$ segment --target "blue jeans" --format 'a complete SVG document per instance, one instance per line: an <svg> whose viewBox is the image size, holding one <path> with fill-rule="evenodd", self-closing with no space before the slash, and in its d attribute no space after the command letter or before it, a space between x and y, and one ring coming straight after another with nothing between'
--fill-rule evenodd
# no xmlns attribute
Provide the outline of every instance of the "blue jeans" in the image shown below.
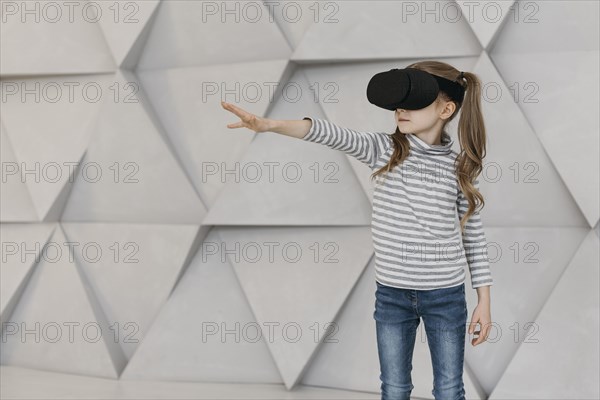
<svg viewBox="0 0 600 400"><path fill-rule="evenodd" d="M373 316L376 321L376 331L379 359L382 400L393 400L410 399L411 392L414 387L411 380L412 358L417 329L421 317L423 318L433 369L433 387L432 394L436 400L465 400L465 394L463 380L463 373L467 312L464 283L453 287L429 290L417 290L397 288L381 284L376 281L376 301Z"/></svg>

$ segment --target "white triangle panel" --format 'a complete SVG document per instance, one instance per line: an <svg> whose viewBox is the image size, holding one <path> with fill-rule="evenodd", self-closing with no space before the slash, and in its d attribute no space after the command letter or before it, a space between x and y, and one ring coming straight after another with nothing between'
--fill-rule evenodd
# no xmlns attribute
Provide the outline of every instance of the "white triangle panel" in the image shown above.
<svg viewBox="0 0 600 400"><path fill-rule="evenodd" d="M299 380L307 363L321 340L325 337L329 324L335 320L336 315L372 256L372 247L369 228L359 227L331 228L282 228L220 228L219 232L227 249L227 256L233 265L237 276L257 320L265 332L270 332L270 339L267 343L287 388L291 389Z"/></svg>
<svg viewBox="0 0 600 400"><path fill-rule="evenodd" d="M0 219L3 223L10 222L39 221L38 217L26 184L22 175L21 164L16 158L10 142L8 136L5 131L4 124L0 122L0 152L3 168L3 177L0 181Z"/></svg>
<svg viewBox="0 0 600 400"><path fill-rule="evenodd" d="M481 214L486 224L496 226L524 226L547 227L564 226L589 227L569 189L556 167L554 158L547 151L537 132L532 129L529 123L514 100L510 86L506 86L488 56L484 51L473 71L481 79L484 90L481 104L485 120L487 143L486 156L483 163L483 171L479 178L481 191L487 201ZM458 119L451 121L451 132L455 132Z"/></svg>
<svg viewBox="0 0 600 400"><path fill-rule="evenodd" d="M567 398L588 399L596 399L600 397L598 378L600 374L600 362L598 356L600 349L599 323L600 307L599 275L600 253L600 245L593 232L589 231L586 237L539 314L525 332L519 326L521 333L526 335L526 340L520 346L517 352L489 399L563 399Z"/></svg>
<svg viewBox="0 0 600 400"><path fill-rule="evenodd" d="M376 335L375 321L373 317L376 289L374 267L374 256L369 263L355 285L343 306L337 314L332 331L320 344L302 379L302 384L314 386L338 388L342 387L353 390L375 392L380 392L379 365Z"/></svg>
<svg viewBox="0 0 600 400"><path fill-rule="evenodd" d="M310 26L292 55L292 60L305 62L312 61L368 60L402 58L433 58L459 56L473 56L479 54L481 46L465 19L461 18L458 5L452 3L455 10L447 14L447 2L418 3L387 1L348 1L335 3L335 7L323 3L319 8L320 14L315 16L316 22Z"/></svg>
<svg viewBox="0 0 600 400"><path fill-rule="evenodd" d="M70 174L69 178L65 183L52 204L45 216L43 221L56 221L60 220L72 189L77 176L82 173L83 169L83 161L85 156L85 152L78 161L75 168L68 172Z"/></svg>
<svg viewBox="0 0 600 400"><path fill-rule="evenodd" d="M200 223L204 217L205 209L184 171L172 152L166 136L159 132L162 128L155 123L145 108L146 100L142 92L138 92L140 85L131 74L121 71L114 76L115 84L124 91L122 101L115 102L111 98L105 101L83 162L87 169L78 174L62 217L63 221L96 221L174 223Z"/></svg>
<svg viewBox="0 0 600 400"><path fill-rule="evenodd" d="M57 227L40 262L36 266L13 312L6 322L17 330L7 335L0 354L0 360L3 365L12 365L52 371L96 376L113 379L118 378L118 371L125 366L126 360L114 337L103 312L80 272L71 252L72 246L66 244L67 240L61 228ZM27 328L27 332L20 331Z"/></svg>
<svg viewBox="0 0 600 400"><path fill-rule="evenodd" d="M491 51L494 56L498 54L555 54L554 62L562 63L559 54L563 52L598 52L600 46L599 23L600 3L596 1L574 0L567 3L560 1L549 1L537 3L531 3L521 0L514 3L513 7L515 11L508 16ZM526 65L516 64L512 68L518 67L522 72L532 72L533 76L528 75L527 79L531 81L537 81L537 73L543 73L543 70L530 70ZM572 66L576 65L566 57L567 65ZM507 0L508 4L514 0Z"/></svg>
<svg viewBox="0 0 600 400"><path fill-rule="evenodd" d="M0 69L2 77L11 76L91 73L114 72L116 65L99 26L99 21L111 15L100 15L101 8L98 2L85 0L81 2L38 2L32 1L14 2L2 1L3 20L0 26L0 35L2 46L2 57L0 57Z"/></svg>
<svg viewBox="0 0 600 400"><path fill-rule="evenodd" d="M4 321L9 318L38 262L42 259L45 244L49 239L57 224L50 223L36 224L13 224L1 223L0 228L0 236L2 240L2 259L0 265L0 320Z"/></svg>
<svg viewBox="0 0 600 400"><path fill-rule="evenodd" d="M239 162L240 170L247 171L238 182L229 180L210 210L203 223L221 225L369 225L371 220L370 204L347 161L348 157L345 153L331 149L324 145L311 143L273 132L258 133ZM301 70L296 70L291 79L282 84L290 88L298 88L278 98L267 118L279 120L299 120L306 114L318 118L323 117L319 104L315 102L307 80ZM229 113L231 121L240 120L235 114ZM251 134L247 128L239 129Z"/></svg>
<svg viewBox="0 0 600 400"><path fill-rule="evenodd" d="M197 225L175 225L100 223L63 223L62 226L69 241L76 243L78 247L75 253L76 260L86 276L93 291L106 315L110 325L114 326L122 340L118 341L128 359L132 356L158 312L166 301L184 264L186 256L198 229Z"/></svg>
<svg viewBox="0 0 600 400"><path fill-rule="evenodd" d="M462 14L462 18L466 20L472 28L483 48L488 48L494 37L497 37L501 27L506 20L520 14L517 10L522 9L521 3L517 3L513 0L488 2L478 2L455 0L460 7Z"/></svg>
<svg viewBox="0 0 600 400"><path fill-rule="evenodd" d="M223 254L223 241L213 229L196 254L187 270L157 317L121 376L121 380L143 380L257 383L281 383L281 378L268 349L265 337L261 337L260 326L249 306L232 267Z"/></svg>
<svg viewBox="0 0 600 400"><path fill-rule="evenodd" d="M315 23L316 18L318 21L320 11L317 10L319 6L317 2L309 2L290 0L285 0L274 2L264 2L269 9L269 13L290 45L294 48L298 46L309 27Z"/></svg>
<svg viewBox="0 0 600 400"><path fill-rule="evenodd" d="M9 95L2 105L2 119L16 158L23 167L21 173L25 175L25 182L30 193L39 219L48 221L50 217L57 218L56 208L58 199L65 200L62 196L67 185L73 181L73 175L81 164L81 160L92 134L92 129L99 115L102 102L115 94L110 90L112 75L83 75L68 77L43 77L14 81L19 88L31 90L31 93L21 98L21 94Z"/></svg>
<svg viewBox="0 0 600 400"><path fill-rule="evenodd" d="M599 203L600 205L600 124L597 111L600 107L599 52L581 51L571 51L562 53L493 53L492 57L508 87L518 90L520 94L518 104L535 132L552 162L584 216L589 227L593 226L600 216Z"/></svg>
<svg viewBox="0 0 600 400"><path fill-rule="evenodd" d="M481 385L483 391L487 394L492 392L515 354L526 339L527 323L533 322L589 231L587 228L549 227L486 227L486 233L491 271L495 282L490 289L491 301L491 318L494 325L486 342L474 347L469 343L465 350L465 358L471 369L474 376ZM466 290L470 321L478 302L478 295L469 282ZM475 337L471 334L470 340Z"/></svg>
<svg viewBox="0 0 600 400"><path fill-rule="evenodd" d="M230 181L236 181L236 170L239 166L239 160L245 152L255 133L247 129L228 129L227 124L240 120L220 105L221 99L235 104L253 114L263 115L271 105L277 84L286 81L288 60L277 60L190 68L180 68L161 71L143 71L138 74L144 90L148 95L154 109L166 131L178 158L185 169L207 209L212 206L220 190Z"/></svg>
<svg viewBox="0 0 600 400"><path fill-rule="evenodd" d="M102 1L97 3L101 10L104 17L100 19L99 24L107 43L110 48L117 65L122 66L127 56L134 46L137 44L141 34L151 20L152 16L159 4L160 0L129 0L125 2L107 2Z"/></svg>
<svg viewBox="0 0 600 400"><path fill-rule="evenodd" d="M600 3L595 1L573 1L568 3L551 1L527 6L527 2L517 2L521 10L528 6L528 19L531 23L523 23L523 19L508 19L490 54L493 61L510 90L517 93L516 101L543 144L548 154L586 219L588 227L592 227L600 217L600 153L600 123L597 111L600 107L600 80L598 72L600 68L600 41L598 15L600 11Z"/></svg>
<svg viewBox="0 0 600 400"><path fill-rule="evenodd" d="M231 1L210 3L184 0L170 0L161 2L143 53L140 58L137 68L141 70L212 65L283 59L287 59L291 53L291 49L277 25L270 19L267 7L261 2L240 3Z"/></svg>

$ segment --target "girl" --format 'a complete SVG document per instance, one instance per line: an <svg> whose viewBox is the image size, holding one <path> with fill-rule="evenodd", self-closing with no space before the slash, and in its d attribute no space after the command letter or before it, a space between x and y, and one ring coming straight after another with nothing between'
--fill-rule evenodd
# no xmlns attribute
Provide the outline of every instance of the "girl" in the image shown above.
<svg viewBox="0 0 600 400"><path fill-rule="evenodd" d="M273 120L253 115L231 104L222 102L222 107L240 117L240 122L228 124L228 128L246 127L256 132L270 131L324 145L351 155L371 168L376 182L373 197L372 232L375 251L376 299L374 312L380 369L382 399L409 399L413 386L411 381L412 357L417 327L423 318L433 367L433 396L437 399L464 399L463 369L467 308L465 296L465 265L469 268L472 288L477 290L478 304L473 312L468 332L477 335L471 342L474 347L487 339L491 323L490 300L490 287L493 283L486 251L487 245L477 203L483 208L484 200L478 189L478 178L486 152L486 135L480 103L481 92L479 79L475 74L460 71L443 62L424 61L409 65L406 70L391 70L414 78L412 85L406 84L407 100L385 105L371 101L379 93L381 99L399 99L394 85L402 79L374 82L375 92L368 90L369 102L394 111L396 126L394 134L382 132L360 132L336 125L326 120L306 116L301 120ZM462 108L457 130L461 153L452 150L454 141L444 128ZM431 87L418 91L424 82L432 82L432 76L439 83L431 98Z"/></svg>

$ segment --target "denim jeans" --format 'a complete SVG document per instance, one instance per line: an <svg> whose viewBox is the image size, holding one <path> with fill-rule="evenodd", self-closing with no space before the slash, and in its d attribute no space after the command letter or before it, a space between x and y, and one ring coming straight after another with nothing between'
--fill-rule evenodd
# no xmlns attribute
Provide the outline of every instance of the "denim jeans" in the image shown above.
<svg viewBox="0 0 600 400"><path fill-rule="evenodd" d="M381 284L376 281L376 301L373 316L376 322L376 331L379 359L382 400L393 400L410 399L411 392L414 387L411 380L412 358L417 329L422 317L424 323L433 369L433 387L432 394L436 400L465 400L465 394L463 380L463 373L467 312L464 283L453 287L429 290L419 290L396 288Z"/></svg>

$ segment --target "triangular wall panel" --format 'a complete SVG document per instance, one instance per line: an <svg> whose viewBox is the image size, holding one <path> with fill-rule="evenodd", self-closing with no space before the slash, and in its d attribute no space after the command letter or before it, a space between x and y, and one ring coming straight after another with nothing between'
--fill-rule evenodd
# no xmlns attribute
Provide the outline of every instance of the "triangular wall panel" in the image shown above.
<svg viewBox="0 0 600 400"><path fill-rule="evenodd" d="M481 46L466 21L457 14L444 14L447 4L443 2L427 3L419 3L384 1L348 1L336 3L334 7L319 8L322 14L306 16L306 18L314 18L317 22L310 26L292 55L292 60L302 62L344 61L419 58L427 59L460 56L475 56L481 51ZM428 19L423 15L430 10ZM457 12L459 6L453 4Z"/></svg>
<svg viewBox="0 0 600 400"><path fill-rule="evenodd" d="M25 1L17 3L2 1L3 20L0 26L0 34L2 45L2 55L0 59L0 75L4 77L29 75L80 74L102 73L113 72L117 67L98 23L107 15L102 16L99 2L60 3Z"/></svg>
<svg viewBox="0 0 600 400"><path fill-rule="evenodd" d="M231 265L222 254L223 239L213 229L192 260L191 264L151 327L121 376L123 380L157 380L252 383L256 382L281 383L281 377L269 351L265 340L256 329L260 329Z"/></svg>
<svg viewBox="0 0 600 400"><path fill-rule="evenodd" d="M268 9L260 1L249 4L231 2L211 3L182 0L170 0L159 3L156 18L137 67L141 70L174 68L286 59L290 57L291 49L278 27L268 17ZM175 19L178 24L172 24Z"/></svg>
<svg viewBox="0 0 600 400"><path fill-rule="evenodd" d="M3 171L3 178L0 182L0 219L3 223L12 222L38 221L39 220L28 189L23 177L22 170L23 165L17 160L7 134L4 128L4 124L0 122L0 142L2 162L4 166Z"/></svg>
<svg viewBox="0 0 600 400"><path fill-rule="evenodd" d="M106 97L101 110L103 117L98 119L83 162L87 169L78 174L62 217L66 221L108 221L174 223L200 223L205 213L205 208L171 150L167 138L160 133L161 127L156 125L144 106L145 98L138 81L129 73L119 73L113 77L116 85L122 90L120 102Z"/></svg>
<svg viewBox="0 0 600 400"><path fill-rule="evenodd" d="M243 157L238 163L241 177L238 182L229 178L203 223L221 225L369 225L371 220L370 205L348 161L352 157L322 146L270 132L262 132L255 135ZM310 96L311 90L304 74L297 70L284 86L298 88L297 92L287 92L276 100L268 118L283 120L301 119L305 114L317 118L325 118L321 108ZM301 108L304 114L297 114Z"/></svg>
<svg viewBox="0 0 600 400"><path fill-rule="evenodd" d="M509 399L536 398L559 399L569 398L594 399L600 396L598 381L600 366L598 355L600 350L599 319L600 294L598 284L600 277L598 266L600 262L600 245L594 234L590 230L541 311L530 326L526 327L526 341L521 346L489 399ZM528 376L528 381L523 380L523 376Z"/></svg>
<svg viewBox="0 0 600 400"><path fill-rule="evenodd" d="M0 266L0 320L5 321L9 319L25 288L31 275L40 261L45 257L45 246L57 225L53 223L43 224L12 224L2 223L0 227L0 234L3 246L2 259Z"/></svg>
<svg viewBox="0 0 600 400"><path fill-rule="evenodd" d="M256 229L220 228L220 234L224 241L220 246L226 246L228 258L232 264L257 321L269 335L267 343L287 388L292 388L300 378L305 366L319 343L326 335L328 327L364 270L372 254L369 227L327 228L293 228L281 227Z"/></svg>
<svg viewBox="0 0 600 400"><path fill-rule="evenodd" d="M599 2L584 1L554 2L505 1L500 3L355 1L349 2L197 2L181 0L106 2L85 1L75 7L75 19L51 22L47 11L68 5L55 2L1 2L4 20L0 29L2 107L0 126L2 165L19 167L0 184L2 246L0 311L2 322L25 322L27 330L42 322L45 336L64 321L76 322L74 343L24 340L6 324L0 360L14 385L18 371L30 371L23 382L50 397L78 396L65 382L85 381L72 376L86 376L86 395L132 397L132 387L155 388L153 380L169 381L167 388L201 390L180 381L214 384L204 397L229 397L236 382L266 388L264 398L319 396L326 387L332 398L376 398L381 394L373 313L373 253L370 228L373 185L369 168L348 154L275 133L226 128L239 119L220 105L223 99L259 117L292 121L309 115L360 131L394 132L394 113L371 105L366 98L367 81L376 73L428 59L446 62L481 79L487 145L480 188L486 202L482 214L494 283L491 292L491 317L496 326L486 342L474 348L466 336L464 380L467 398L528 399L598 398L598 352L600 204ZM422 324L413 357L414 396L432 399L432 365ZM111 323L123 319L138 321L137 342L129 343L105 335L98 341L80 340L84 324L111 332ZM289 343L265 338L270 322L277 327L291 321L303 326L304 340ZM313 322L338 324L338 344L314 340ZM282 172L282 166L294 167L315 180L295 183L264 172ZM109 249L103 262L93 262L71 242ZM478 294L466 280L469 319L477 308ZM131 243L143 262L123 267L118 258L129 255ZM14 7L44 7L43 20ZM262 167L263 179L255 183L246 166ZM87 180L96 165L103 167L101 182ZM102 9L101 21L84 20L83 7L91 18ZM51 181L51 166L60 166L60 178ZM457 140L458 117L447 130ZM31 178L36 165L44 170L40 180ZM298 247L304 251L300 262L291 257ZM264 250L258 260L249 257L256 248ZM50 385L37 381L55 372ZM173 397L172 390L152 394ZM326 181L333 165L334 183ZM101 387L98 378L116 386ZM324 262L332 255L342 263Z"/></svg>
<svg viewBox="0 0 600 400"><path fill-rule="evenodd" d="M111 326L121 339L117 341L128 359L132 356L141 341L143 341L149 327L170 294L178 276L198 228L194 225L175 225L107 223L63 223L62 226L69 241L76 244L75 260L79 265L95 297L101 305Z"/></svg>
<svg viewBox="0 0 600 400"><path fill-rule="evenodd" d="M73 181L73 174L80 165L81 159L90 141L95 123L100 116L101 104L112 96L110 87L113 74L107 75L82 75L67 77L42 77L4 82L7 86L31 90L27 94L19 92L6 96L6 100L2 105L2 119L16 158L27 172L24 180L31 195L37 214L41 220L48 221L49 212L55 208L56 202L65 188Z"/></svg>
<svg viewBox="0 0 600 400"><path fill-rule="evenodd" d="M263 115L269 108L272 100L267 94L276 94L274 85L257 87L255 82L270 82L277 83L288 78L288 60L275 60L221 65L138 72L139 79L160 121L165 128L177 156L191 180L203 203L207 208L211 207L219 193L228 181L235 181L240 159L246 151L255 133L246 129L231 130L226 127L232 120L232 114L222 108L220 104L221 99L234 102L246 110L257 115ZM220 93L227 88L230 94Z"/></svg>
<svg viewBox="0 0 600 400"><path fill-rule="evenodd" d="M531 17L531 23L522 23L517 19L508 20L492 50L490 56L514 99L532 127L587 221L588 227L593 226L600 217L600 158L597 153L600 146L600 121L596 110L600 108L600 25L599 20L600 6L598 2L575 1L570 3L568 8L564 2L544 2ZM528 40L519 40L525 36Z"/></svg>
<svg viewBox="0 0 600 400"><path fill-rule="evenodd" d="M112 332L103 310L86 283L72 252L74 246L64 244L68 242L61 228L57 227L48 244L45 255L35 267L20 297L19 301L6 322L17 329L10 334L2 344L1 360L2 364L15 365L32 368L74 374L81 374L114 379L118 378L118 371L126 365L126 360L122 350L113 337L105 333ZM29 331L23 337L19 330L24 327ZM96 361L90 363L90 358Z"/></svg>
<svg viewBox="0 0 600 400"><path fill-rule="evenodd" d="M97 3L102 11L102 15L111 17L100 18L99 24L116 63L120 67L127 66L127 68L133 67L125 63L130 53L140 51L139 47L143 47L146 38L143 34L151 20L159 5L160 0L145 0L125 3L99 2Z"/></svg>

